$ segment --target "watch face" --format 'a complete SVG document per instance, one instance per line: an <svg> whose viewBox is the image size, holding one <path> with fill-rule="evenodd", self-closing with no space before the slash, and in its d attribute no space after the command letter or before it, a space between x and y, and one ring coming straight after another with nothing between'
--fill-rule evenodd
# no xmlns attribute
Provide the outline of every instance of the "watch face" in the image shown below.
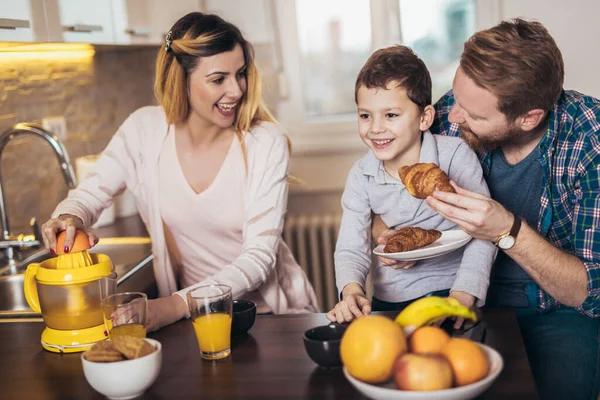
<svg viewBox="0 0 600 400"><path fill-rule="evenodd" d="M509 249L513 247L515 242L515 240L512 236L508 235L500 239L498 243L498 247L502 249Z"/></svg>

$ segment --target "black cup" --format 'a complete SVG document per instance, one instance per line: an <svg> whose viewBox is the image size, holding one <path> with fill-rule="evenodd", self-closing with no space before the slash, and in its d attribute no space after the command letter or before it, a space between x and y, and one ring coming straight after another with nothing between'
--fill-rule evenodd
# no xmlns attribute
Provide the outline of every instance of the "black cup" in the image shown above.
<svg viewBox="0 0 600 400"><path fill-rule="evenodd" d="M326 368L332 368L341 367L342 363L340 357L340 353L339 349L342 337L346 329L346 325L332 324L313 328L306 331L303 338L306 351L311 359L320 366Z"/></svg>
<svg viewBox="0 0 600 400"><path fill-rule="evenodd" d="M234 300L233 303L231 336L240 336L246 334L252 327L255 321L256 315L256 305L254 302L247 300Z"/></svg>

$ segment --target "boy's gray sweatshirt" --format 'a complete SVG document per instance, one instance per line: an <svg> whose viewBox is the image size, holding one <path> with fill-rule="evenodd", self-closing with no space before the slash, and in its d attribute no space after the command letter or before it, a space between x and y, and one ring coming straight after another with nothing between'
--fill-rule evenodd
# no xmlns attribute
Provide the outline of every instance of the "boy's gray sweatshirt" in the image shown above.
<svg viewBox="0 0 600 400"><path fill-rule="evenodd" d="M428 206L425 201L412 197L401 182L387 174L381 161L371 152L356 162L350 171L342 198L343 216L335 253L336 284L339 294L348 283L357 282L364 288L371 265L372 250L371 233L372 213L380 215L387 226L396 229L407 226L416 226L426 229L448 230L459 229L457 225L445 219ZM497 250L491 242L473 239L467 245L451 253L433 258L419 261L410 270L396 269L378 263L373 275L374 296L383 301L396 302L411 300L433 291L448 289L466 292L476 297L476 306L482 306L485 302L491 269ZM420 159L421 163L435 163L463 188L489 196L489 191L483 177L481 164L473 150L460 138L434 135L427 131L423 133Z"/></svg>

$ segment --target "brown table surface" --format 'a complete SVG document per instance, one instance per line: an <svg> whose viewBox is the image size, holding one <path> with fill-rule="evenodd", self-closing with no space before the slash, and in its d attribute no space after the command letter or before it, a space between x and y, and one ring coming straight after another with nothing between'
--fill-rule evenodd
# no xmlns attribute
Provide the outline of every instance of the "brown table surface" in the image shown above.
<svg viewBox="0 0 600 400"><path fill-rule="evenodd" d="M278 315L258 316L249 335L232 341L232 356L220 361L205 361L201 359L190 320L183 320L149 335L163 344L163 363L159 378L141 398L150 399L201 398L208 399L236 398L245 399L364 399L345 378L341 369L323 370L310 360L304 349L302 335L305 330L328 323L324 314L306 315ZM0 323L0 399L89 399L102 398L85 380L79 354L55 354L43 350L40 344L40 335L44 327L43 323L24 322L20 323ZM510 398L533 399L537 398L531 373L513 311L502 309L484 310L487 333L485 343L498 350L504 359L504 369L498 379L484 395L482 399L503 399Z"/></svg>

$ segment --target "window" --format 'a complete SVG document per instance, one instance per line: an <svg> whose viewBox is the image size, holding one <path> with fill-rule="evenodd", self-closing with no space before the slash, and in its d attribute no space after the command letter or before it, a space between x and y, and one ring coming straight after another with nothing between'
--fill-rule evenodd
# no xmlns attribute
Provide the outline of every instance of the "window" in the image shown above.
<svg viewBox="0 0 600 400"><path fill-rule="evenodd" d="M295 2L302 67L302 73L304 109L309 118L314 117L344 114L350 114L355 112L353 83L360 69L371 52L371 30L369 0L363 0L303 0Z"/></svg>
<svg viewBox="0 0 600 400"><path fill-rule="evenodd" d="M405 0L399 0L401 36L403 44L412 48L426 64L432 77L433 85L433 97L434 102L450 89L463 47L463 43L468 39L475 30L475 11L474 0L421 0L417 1Z"/></svg>
<svg viewBox="0 0 600 400"><path fill-rule="evenodd" d="M306 145L308 150L343 150L349 146L356 148L360 141L356 133L356 106L354 100L354 86L357 74L368 57L375 49L397 43L409 46L424 60L433 78L433 102L450 89L464 41L475 31L475 0L296 0L274 2L280 38L283 73L280 85L285 99L279 103L278 118L292 135L296 150Z"/></svg>

